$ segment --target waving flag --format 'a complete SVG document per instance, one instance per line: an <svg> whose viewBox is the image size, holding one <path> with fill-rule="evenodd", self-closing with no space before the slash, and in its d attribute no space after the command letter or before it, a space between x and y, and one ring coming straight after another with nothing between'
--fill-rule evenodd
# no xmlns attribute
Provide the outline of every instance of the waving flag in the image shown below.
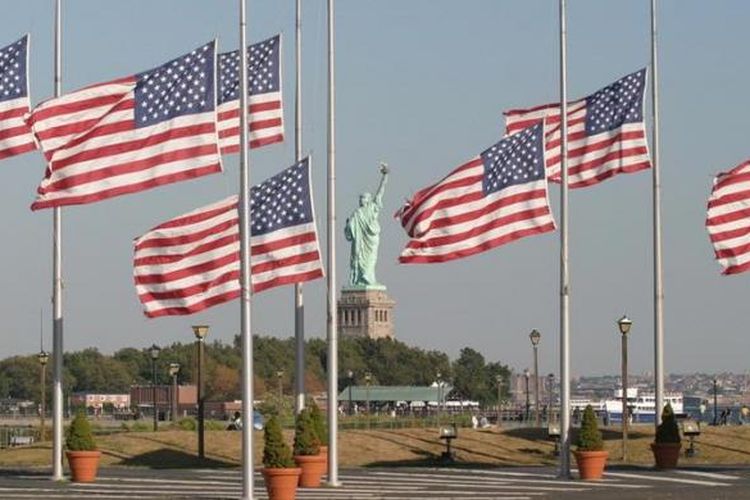
<svg viewBox="0 0 750 500"><path fill-rule="evenodd" d="M637 172L651 167L643 115L643 107L646 70L642 69L623 78L585 98L568 104L568 159L569 187L578 188L594 185L617 174ZM544 119L547 152L546 159L549 181L560 182L560 109L559 102L528 109L512 110L505 112L507 134L512 134Z"/></svg>
<svg viewBox="0 0 750 500"><path fill-rule="evenodd" d="M27 35L12 44L0 49L0 159L18 155L36 149L32 133L22 117L29 112L28 71L28 46L29 36Z"/></svg>
<svg viewBox="0 0 750 500"><path fill-rule="evenodd" d="M134 274L137 293L148 317L191 314L212 306L230 301L240 296L240 273L238 196L233 196L217 203L201 208L157 226L135 241ZM307 281L322 277L323 273L311 194L309 158L307 158L251 189L251 270L253 291L258 292L282 285Z"/></svg>
<svg viewBox="0 0 750 500"><path fill-rule="evenodd" d="M249 111L248 122L250 147L255 148L283 141L284 136L280 62L281 34L248 47L248 83L249 95L248 101ZM240 64L239 50L218 55L218 79L219 83L218 104L219 136L222 155L239 152L239 108L240 84L239 80Z"/></svg>
<svg viewBox="0 0 750 500"><path fill-rule="evenodd" d="M154 69L128 77L101 84L97 84L63 96L45 101L34 109L27 121L31 127L48 161L48 167L32 209L89 203L166 184L221 172L216 129L215 42L212 42Z"/></svg>
<svg viewBox="0 0 750 500"><path fill-rule="evenodd" d="M543 124L538 124L505 138L455 170L439 182L418 192L397 214L405 230L411 239L399 258L401 263L430 263L443 262L476 254L527 236L553 231L555 226L549 207L545 174Z"/></svg>
<svg viewBox="0 0 750 500"><path fill-rule="evenodd" d="M728 172L719 174L715 179L711 195L708 202L706 225L715 253L716 258L724 269L722 274L737 274L750 269L750 161L747 161Z"/></svg>

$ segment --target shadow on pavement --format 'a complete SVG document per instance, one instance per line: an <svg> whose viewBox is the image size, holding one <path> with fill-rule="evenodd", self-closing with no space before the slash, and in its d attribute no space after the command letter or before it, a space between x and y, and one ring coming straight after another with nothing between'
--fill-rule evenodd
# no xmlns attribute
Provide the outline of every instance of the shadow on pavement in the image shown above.
<svg viewBox="0 0 750 500"><path fill-rule="evenodd" d="M123 459L118 465L147 467L155 469L161 469L202 468L236 468L236 464L219 460L208 458L200 459L196 455L173 449L165 448L151 451Z"/></svg>

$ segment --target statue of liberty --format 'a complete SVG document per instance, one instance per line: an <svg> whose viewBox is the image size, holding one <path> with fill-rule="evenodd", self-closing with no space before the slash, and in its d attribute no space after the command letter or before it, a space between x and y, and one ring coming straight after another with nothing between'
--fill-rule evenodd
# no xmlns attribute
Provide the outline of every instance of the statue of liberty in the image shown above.
<svg viewBox="0 0 750 500"><path fill-rule="evenodd" d="M346 221L345 230L345 238L351 242L350 265L349 286L356 288L386 288L377 283L375 272L379 243L380 225L378 219L380 211L383 207L382 200L389 171L386 164L381 163L380 171L382 175L379 186L374 197L369 193L360 194L359 206Z"/></svg>

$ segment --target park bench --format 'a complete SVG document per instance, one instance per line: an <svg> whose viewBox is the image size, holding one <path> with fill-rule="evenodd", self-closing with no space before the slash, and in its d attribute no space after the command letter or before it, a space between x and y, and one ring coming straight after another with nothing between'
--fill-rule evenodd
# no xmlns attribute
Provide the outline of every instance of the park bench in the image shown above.
<svg viewBox="0 0 750 500"><path fill-rule="evenodd" d="M27 445L33 444L34 440L33 436L10 436L10 445L11 447Z"/></svg>

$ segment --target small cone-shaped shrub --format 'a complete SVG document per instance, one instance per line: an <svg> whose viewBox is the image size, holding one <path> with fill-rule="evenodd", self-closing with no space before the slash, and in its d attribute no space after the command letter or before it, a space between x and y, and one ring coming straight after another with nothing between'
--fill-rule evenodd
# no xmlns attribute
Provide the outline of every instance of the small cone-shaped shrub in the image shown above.
<svg viewBox="0 0 750 500"><path fill-rule="evenodd" d="M318 455L320 451L320 442L314 428L313 421L310 409L303 409L297 417L295 425L294 455L300 455L309 456Z"/></svg>
<svg viewBox="0 0 750 500"><path fill-rule="evenodd" d="M314 402L310 402L309 409L314 431L318 439L320 445L327 445L328 441L328 433L324 414Z"/></svg>
<svg viewBox="0 0 750 500"><path fill-rule="evenodd" d="M295 465L290 448L284 440L281 427L276 416L272 416L266 423L264 430L264 440L263 461L265 468L293 468Z"/></svg>
<svg viewBox="0 0 750 500"><path fill-rule="evenodd" d="M655 438L655 443L680 443L681 441L679 430L674 412L669 402L664 408L662 412L662 422L658 425Z"/></svg>
<svg viewBox="0 0 750 500"><path fill-rule="evenodd" d="M603 444L602 435L598 428L596 416L591 405L588 405L584 410L582 422L579 434L578 433L577 447L578 451L601 451L603 448Z"/></svg>
<svg viewBox="0 0 750 500"><path fill-rule="evenodd" d="M66 440L66 448L70 451L93 451L97 449L90 425L83 412L77 414L67 431Z"/></svg>

